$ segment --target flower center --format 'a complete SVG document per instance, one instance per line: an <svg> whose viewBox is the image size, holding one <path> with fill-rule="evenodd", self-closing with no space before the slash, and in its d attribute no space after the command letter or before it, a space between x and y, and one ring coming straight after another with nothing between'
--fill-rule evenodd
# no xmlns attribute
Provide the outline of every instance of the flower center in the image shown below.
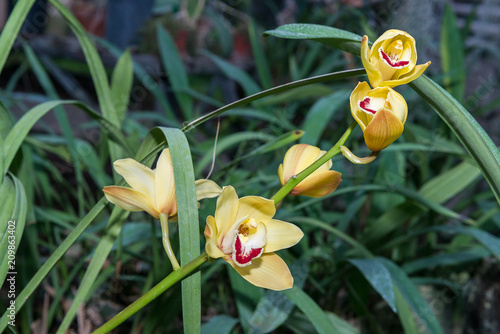
<svg viewBox="0 0 500 334"><path fill-rule="evenodd" d="M267 239L267 232L265 224L258 222L252 218L248 218L242 222L234 233L235 236L232 247L232 258L236 265L242 267L250 265L252 260L261 256L263 252Z"/></svg>
<svg viewBox="0 0 500 334"><path fill-rule="evenodd" d="M391 109L391 105L388 101L381 98L371 98L367 96L362 100L358 101L358 105L361 110L366 113L370 115L374 115L380 110L384 108L389 109Z"/></svg>
<svg viewBox="0 0 500 334"><path fill-rule="evenodd" d="M379 52L380 56L384 61L387 64L393 68L400 69L408 65L409 61L404 60L400 60L404 50L403 46L403 42L400 40L396 40L389 45L385 51L381 48L379 48Z"/></svg>

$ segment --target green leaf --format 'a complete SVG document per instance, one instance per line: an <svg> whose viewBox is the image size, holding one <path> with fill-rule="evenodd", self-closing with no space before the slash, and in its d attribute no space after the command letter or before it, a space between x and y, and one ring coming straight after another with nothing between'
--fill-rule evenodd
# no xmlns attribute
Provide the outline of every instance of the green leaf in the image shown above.
<svg viewBox="0 0 500 334"><path fill-rule="evenodd" d="M110 87L105 69L97 51L84 28L71 12L70 10L63 5L57 0L49 0L50 5L51 3L66 21L78 39L84 53L96 91L99 103L103 116L119 129L120 127L120 119L114 105ZM120 147L113 143L109 142L109 147L111 159L114 162L123 156L123 152ZM114 173L115 182L118 178L118 174Z"/></svg>
<svg viewBox="0 0 500 334"><path fill-rule="evenodd" d="M440 46L441 62L444 74L444 84L448 92L459 101L463 103L464 99L466 78L465 53L460 30L458 27L455 14L448 2L445 7L441 31L441 41Z"/></svg>
<svg viewBox="0 0 500 334"><path fill-rule="evenodd" d="M481 247L478 246L465 251L457 252L446 254L439 254L427 257L421 258L416 260L405 262L402 268L407 274L410 274L421 270L425 270L433 268L439 266L451 266L460 264L485 258L491 253Z"/></svg>
<svg viewBox="0 0 500 334"><path fill-rule="evenodd" d="M14 255L17 251L19 247L25 226L27 211L27 202L26 195L23 184L13 175L9 174L4 178L0 188L0 196L3 200L2 207L0 214L0 253L4 255L0 263L0 288L3 284L5 279L9 272L17 272L17 267L21 265ZM10 254L9 250L15 252Z"/></svg>
<svg viewBox="0 0 500 334"><path fill-rule="evenodd" d="M396 288L398 289L406 302L420 319L431 334L442 334L443 332L437 319L429 306L416 287L405 273L405 272L392 262L383 258L377 258L389 271Z"/></svg>
<svg viewBox="0 0 500 334"><path fill-rule="evenodd" d="M294 304L281 292L268 290L259 301L249 321L251 328L249 332L254 334L259 333L268 333L274 330L280 326L286 321L293 309ZM309 258L302 258L289 266L290 271L294 279L294 288L302 289L309 273Z"/></svg>
<svg viewBox="0 0 500 334"><path fill-rule="evenodd" d="M245 92L246 95L251 95L259 93L261 89L255 81L244 71L225 60L207 51L202 51L201 53L209 58L214 62L216 66L220 68L221 70L226 76L240 84Z"/></svg>
<svg viewBox="0 0 500 334"><path fill-rule="evenodd" d="M124 120L130 99L130 95L133 83L133 66L132 59L129 49L121 55L116 64L112 74L111 85L111 96L116 113L120 123Z"/></svg>
<svg viewBox="0 0 500 334"><path fill-rule="evenodd" d="M0 36L0 50L3 50L0 53L0 74L2 71L4 66L9 55L13 44L31 8L35 2L35 0L26 0L24 1L18 1L15 6L11 13L10 13Z"/></svg>
<svg viewBox="0 0 500 334"><path fill-rule="evenodd" d="M480 170L475 166L467 162L464 162L447 171L444 172L436 176L427 182L419 189L419 193L424 197L430 200L443 203L455 196L463 190L480 176Z"/></svg>
<svg viewBox="0 0 500 334"><path fill-rule="evenodd" d="M3 147L4 167L3 174L7 171L14 157L25 138L35 123L49 111L63 104L72 104L80 108L93 118L99 122L104 133L114 136L117 142L120 142L121 146L126 148L129 153L130 149L123 136L116 128L100 115L83 104L77 101L63 101L57 100L43 103L29 110L14 126L10 131L5 139Z"/></svg>
<svg viewBox="0 0 500 334"><path fill-rule="evenodd" d="M309 319L317 331L321 334L332 334L341 333L339 329L336 327L325 313L316 303L313 299L302 290L294 286L290 289L282 291L286 297L290 299Z"/></svg>
<svg viewBox="0 0 500 334"><path fill-rule="evenodd" d="M356 34L343 30L331 27L321 25L309 24L289 24L278 27L274 30L265 31L264 36L272 36L281 38L314 40L354 54L359 54L360 46L362 37Z"/></svg>
<svg viewBox="0 0 500 334"><path fill-rule="evenodd" d="M61 258L64 254L74 243L77 239L97 216L108 202L103 197L73 229L69 235L65 239L42 265L21 292L16 296L16 310L19 312L24 304L47 275L53 267ZM2 332L6 327L9 320L7 317L7 312L5 312L0 321L0 332Z"/></svg>
<svg viewBox="0 0 500 334"><path fill-rule="evenodd" d="M218 315L213 317L206 323L201 326L201 334L228 334L232 333L232 329L239 323L238 319L232 317L227 315Z"/></svg>
<svg viewBox="0 0 500 334"><path fill-rule="evenodd" d="M438 114L454 132L467 150L470 155L475 161L489 184L496 198L498 203L500 203L500 152L486 132L463 106L441 87L425 76L421 76L409 85L430 104Z"/></svg>
<svg viewBox="0 0 500 334"><path fill-rule="evenodd" d="M165 68L167 76L183 114L185 119L190 119L193 114L193 106L191 96L186 92L190 89L189 85L188 76L183 62L179 54L175 44L172 38L166 30L161 25L157 25L157 40L164 69Z"/></svg>
<svg viewBox="0 0 500 334"><path fill-rule="evenodd" d="M396 304L394 292L393 284L390 273L384 265L375 259L349 259L349 262L356 266L367 280L372 286L382 297L388 304L392 310L396 313Z"/></svg>
<svg viewBox="0 0 500 334"><path fill-rule="evenodd" d="M165 95L160 86L153 77L151 77L148 73L139 63L133 60L133 69L136 77L149 92L153 95L155 99L163 109L171 122L175 125L177 125L176 117ZM98 43L106 48L113 55L118 58L122 52L121 50L107 41L103 39L95 38Z"/></svg>
<svg viewBox="0 0 500 334"><path fill-rule="evenodd" d="M259 40L260 36L257 26L254 20L250 19L248 25L250 41L257 71L260 81L264 89L268 89L272 87L272 81L270 68L267 60L264 53L264 49L261 41Z"/></svg>
<svg viewBox="0 0 500 334"><path fill-rule="evenodd" d="M305 132L300 141L300 143L304 143L316 146L318 143L320 138L333 115L341 106L347 103L349 95L349 91L345 90L340 90L330 95L320 99L313 105L307 114L302 126L301 127Z"/></svg>
<svg viewBox="0 0 500 334"><path fill-rule="evenodd" d="M421 334L417 327L414 320L414 316L411 311L410 307L399 290L395 285L394 287L396 304L399 318L404 329L404 333L409 334Z"/></svg>
<svg viewBox="0 0 500 334"><path fill-rule="evenodd" d="M95 250L94 255L82 279L77 292L69 309L65 314L64 318L57 331L58 334L62 334L66 332L77 313L80 307L90 295L91 290L98 275L111 250L116 238L120 235L123 224L125 220L128 216L129 212L124 210L115 205L109 219L104 236L103 234Z"/></svg>
<svg viewBox="0 0 500 334"><path fill-rule="evenodd" d="M335 314L331 312L325 312L325 313L335 328L337 328L340 333L345 334L359 334L359 331L348 322L344 320Z"/></svg>
<svg viewBox="0 0 500 334"><path fill-rule="evenodd" d="M196 258L200 255L200 237L198 211L198 204L196 198L196 193L194 173L191 154L187 139L182 131L178 129L159 127L166 137L170 150L174 172L175 186L177 199L180 253L181 266L184 266ZM182 302L184 333L199 333L201 324L201 277L199 272L183 280L182 283Z"/></svg>

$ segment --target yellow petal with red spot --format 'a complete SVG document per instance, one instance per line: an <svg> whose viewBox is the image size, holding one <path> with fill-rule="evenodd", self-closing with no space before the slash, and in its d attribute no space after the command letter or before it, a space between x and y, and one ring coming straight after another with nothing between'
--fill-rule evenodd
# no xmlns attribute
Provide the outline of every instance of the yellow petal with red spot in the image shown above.
<svg viewBox="0 0 500 334"><path fill-rule="evenodd" d="M410 82L422 74L430 63L423 65L416 65L417 59L417 53L416 44L414 38L406 32L399 30L393 29L387 31L376 40L370 49L367 36L364 36L361 43L361 58L369 79L370 84L374 87L393 87Z"/></svg>
<svg viewBox="0 0 500 334"><path fill-rule="evenodd" d="M139 191L129 188L117 186L106 186L103 190L107 199L112 203L126 210L131 211L145 211L157 219L160 213L156 212L152 201L150 197Z"/></svg>
<svg viewBox="0 0 500 334"><path fill-rule="evenodd" d="M253 260L251 266L240 267L231 260L225 260L246 280L256 286L272 290L279 291L291 288L293 285L293 278L286 263L277 255L273 253L265 253L259 258Z"/></svg>

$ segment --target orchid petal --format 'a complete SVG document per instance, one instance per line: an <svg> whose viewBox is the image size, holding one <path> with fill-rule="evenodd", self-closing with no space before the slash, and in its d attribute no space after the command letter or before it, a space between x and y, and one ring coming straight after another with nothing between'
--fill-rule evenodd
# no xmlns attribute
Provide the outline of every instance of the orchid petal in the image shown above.
<svg viewBox="0 0 500 334"><path fill-rule="evenodd" d="M103 190L107 199L112 203L128 211L145 211L157 219L159 215L155 210L151 198L141 192L131 188L122 187L118 186L105 186Z"/></svg>
<svg viewBox="0 0 500 334"><path fill-rule="evenodd" d="M195 181L196 188L197 198L198 201L202 199L208 198L212 198L216 197L220 195L222 191L222 188L213 181L205 179L200 179Z"/></svg>
<svg viewBox="0 0 500 334"><path fill-rule="evenodd" d="M177 208L175 187L173 167L170 154L169 149L164 149L161 154L157 162L155 184L155 197L154 195L155 206L158 212L162 213L166 213L169 215L173 215L177 213Z"/></svg>
<svg viewBox="0 0 500 334"><path fill-rule="evenodd" d="M208 216L207 219L204 234L206 238L206 242L205 249L208 255L212 258L218 258L226 255L217 247L217 227L215 222L215 218L212 216Z"/></svg>
<svg viewBox="0 0 500 334"><path fill-rule="evenodd" d="M152 198L154 197L155 172L148 167L138 162L133 159L127 158L129 159L122 159L115 161L113 165L116 172L121 175L130 186L134 189L139 191Z"/></svg>
<svg viewBox="0 0 500 334"><path fill-rule="evenodd" d="M215 214L215 219L217 230L218 237L217 244L221 245L221 240L223 237L235 222L238 209L239 205L238 196L235 190L232 186L228 186L223 188L221 195L217 198L217 204Z"/></svg>
<svg viewBox="0 0 500 334"><path fill-rule="evenodd" d="M293 224L275 219L270 220L265 222L266 227L267 231L267 241L264 248L264 252L267 253L291 247L298 243L302 238L304 234L300 228Z"/></svg>
<svg viewBox="0 0 500 334"><path fill-rule="evenodd" d="M286 263L277 255L273 253L267 253L258 258L253 260L252 265L244 267L240 267L231 260L224 259L246 280L256 286L272 290L279 291L291 288L293 285L293 278Z"/></svg>
<svg viewBox="0 0 500 334"><path fill-rule="evenodd" d="M291 194L294 195L299 194L304 196L315 197L322 197L327 195L336 190L341 181L341 173L331 170L313 173L301 182L292 190Z"/></svg>
<svg viewBox="0 0 500 334"><path fill-rule="evenodd" d="M402 133L404 129L403 123L390 111L386 109L382 109L377 113L364 132L365 143L371 151L381 151L397 139Z"/></svg>
<svg viewBox="0 0 500 334"><path fill-rule="evenodd" d="M274 201L272 200L257 196L247 196L239 199L239 206L237 215L235 221L238 221L244 218L252 218L258 221L270 219L273 217L276 212Z"/></svg>

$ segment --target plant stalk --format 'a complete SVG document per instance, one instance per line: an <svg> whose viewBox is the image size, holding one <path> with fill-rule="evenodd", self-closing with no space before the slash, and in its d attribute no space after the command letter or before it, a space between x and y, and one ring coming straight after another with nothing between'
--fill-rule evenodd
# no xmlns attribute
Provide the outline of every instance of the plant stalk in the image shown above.
<svg viewBox="0 0 500 334"><path fill-rule="evenodd" d="M169 236L168 219L168 215L166 214L162 213L159 215L162 233L162 242L167 255L172 265L174 271L179 270L180 266L172 249L170 242Z"/></svg>
<svg viewBox="0 0 500 334"><path fill-rule="evenodd" d="M298 185L302 181L308 176L329 160L336 155L341 152L340 147L344 145L345 142L350 135L357 124L354 120L338 141L330 150L308 167L298 174L290 178L286 184L280 189L276 193L271 199L273 199L276 205Z"/></svg>
<svg viewBox="0 0 500 334"><path fill-rule="evenodd" d="M103 325L93 332L93 334L99 334L108 333L144 307L176 283L188 276L201 266L204 263L208 261L208 256L205 252L186 265L171 273L145 294L115 316Z"/></svg>

